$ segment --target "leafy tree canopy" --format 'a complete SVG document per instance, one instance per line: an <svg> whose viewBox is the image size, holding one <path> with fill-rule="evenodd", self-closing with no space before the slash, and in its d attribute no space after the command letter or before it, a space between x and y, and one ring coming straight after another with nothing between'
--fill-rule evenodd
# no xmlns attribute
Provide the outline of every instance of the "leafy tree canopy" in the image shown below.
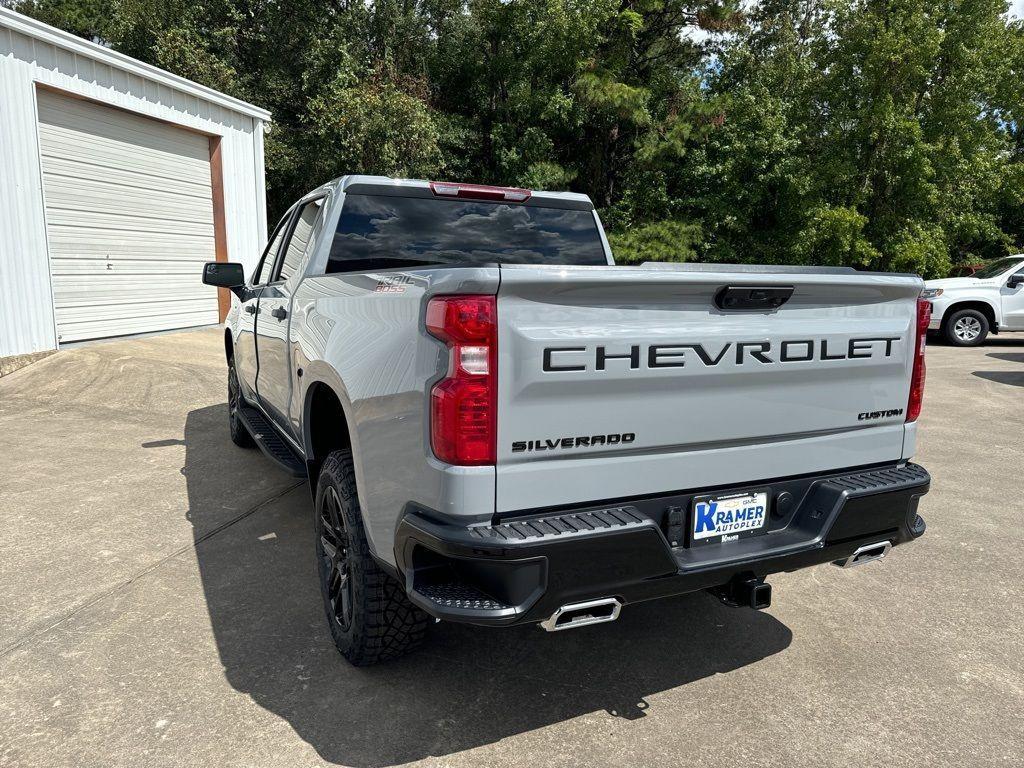
<svg viewBox="0 0 1024 768"><path fill-rule="evenodd" d="M272 110L276 126L266 143L268 192L272 218L302 193L339 174L359 172L579 190L598 204L619 261L680 260L848 265L942 275L953 265L1001 256L1020 246L1024 231L1024 28L1006 17L1005 0L763 0L755 4L726 0L229 0L22 0L16 10Z"/></svg>

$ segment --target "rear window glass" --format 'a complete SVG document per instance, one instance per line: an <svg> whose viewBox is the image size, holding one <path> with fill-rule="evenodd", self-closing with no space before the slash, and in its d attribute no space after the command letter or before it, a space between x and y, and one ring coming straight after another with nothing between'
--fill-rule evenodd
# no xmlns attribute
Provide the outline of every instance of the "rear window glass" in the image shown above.
<svg viewBox="0 0 1024 768"><path fill-rule="evenodd" d="M607 261L592 211L567 210L474 201L350 194L346 198L331 248L327 272L360 271L396 267L439 264L470 265L501 263L575 265L605 265Z"/></svg>

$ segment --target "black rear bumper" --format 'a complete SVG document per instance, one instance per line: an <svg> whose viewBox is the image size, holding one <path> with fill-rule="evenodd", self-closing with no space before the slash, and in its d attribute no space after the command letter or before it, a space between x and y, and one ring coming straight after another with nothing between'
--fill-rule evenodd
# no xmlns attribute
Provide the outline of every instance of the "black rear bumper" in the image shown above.
<svg viewBox="0 0 1024 768"><path fill-rule="evenodd" d="M920 465L902 463L843 473L789 478L755 484L768 491L772 509L767 534L721 544L686 546L694 493L681 493L509 519L490 526L467 528L440 523L424 513L409 512L397 530L395 555L412 601L437 618L487 625L506 625L541 621L565 604L613 596L624 604L722 586L736 579L758 578L850 557L860 546L886 541L895 546L921 536L926 526L917 512L919 498L929 491L930 476Z"/></svg>

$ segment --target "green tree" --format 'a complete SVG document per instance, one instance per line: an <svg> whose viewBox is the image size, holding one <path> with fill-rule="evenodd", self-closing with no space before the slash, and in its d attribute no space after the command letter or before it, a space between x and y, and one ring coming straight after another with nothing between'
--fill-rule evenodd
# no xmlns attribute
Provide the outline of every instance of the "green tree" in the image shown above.
<svg viewBox="0 0 1024 768"><path fill-rule="evenodd" d="M110 40L109 31L110 20L113 15L113 0L26 0L22 3L15 0L2 0L0 4L46 23L77 35L91 41L104 43Z"/></svg>
<svg viewBox="0 0 1024 768"><path fill-rule="evenodd" d="M1024 240L1024 26L1005 17L1005 0L762 0L742 13L736 0L345 0L210 0L21 0L17 10L271 110L276 124L265 145L271 220L294 199L335 175L362 172L585 191L598 204L619 260L626 262L678 259L772 263L839 264L941 275L951 264L1000 256Z"/></svg>
<svg viewBox="0 0 1024 768"><path fill-rule="evenodd" d="M1007 118L1019 102L1012 53L1020 50L1020 31L1001 17L1006 5L999 0L936 2L929 0L863 0L859 2L771 0L763 3L708 77L711 92L730 96L730 106L723 130L709 138L698 162L680 174L697 192L691 200L693 215L703 221L707 235L704 256L714 259L827 263L943 274L952 261L970 261L1006 253L1019 229L1007 227L1004 218L1015 210L1020 175L1013 166L1015 125Z"/></svg>

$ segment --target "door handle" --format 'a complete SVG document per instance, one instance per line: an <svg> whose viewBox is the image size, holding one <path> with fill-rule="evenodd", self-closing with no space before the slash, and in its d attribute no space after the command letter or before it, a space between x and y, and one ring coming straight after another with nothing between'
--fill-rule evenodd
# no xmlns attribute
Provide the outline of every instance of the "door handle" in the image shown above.
<svg viewBox="0 0 1024 768"><path fill-rule="evenodd" d="M244 311L250 314L255 315L257 311L255 306L251 304L247 304L244 308Z"/></svg>
<svg viewBox="0 0 1024 768"><path fill-rule="evenodd" d="M271 311L271 315L279 321L284 320L287 316L287 311L282 307L277 307Z"/></svg>

